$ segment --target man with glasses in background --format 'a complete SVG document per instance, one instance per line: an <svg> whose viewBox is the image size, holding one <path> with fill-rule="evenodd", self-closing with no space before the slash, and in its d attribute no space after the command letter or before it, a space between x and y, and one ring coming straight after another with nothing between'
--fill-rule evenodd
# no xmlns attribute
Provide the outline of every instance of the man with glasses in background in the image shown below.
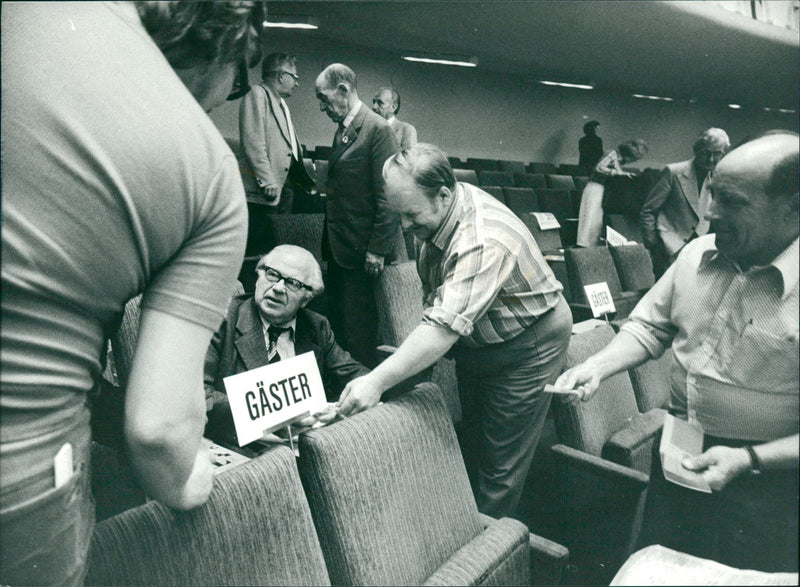
<svg viewBox="0 0 800 587"><path fill-rule="evenodd" d="M324 290L321 268L309 250L293 245L279 245L260 258L256 268L257 278L254 294L245 294L232 299L225 321L213 338L206 357L204 378L208 413L206 436L217 442L230 446L237 446L234 425L223 382L224 378L311 351L314 352L328 399L334 401L349 381L369 372L364 366L356 361L336 343L328 319L306 308L307 304Z"/></svg>
<svg viewBox="0 0 800 587"><path fill-rule="evenodd" d="M299 84L295 56L278 52L266 56L262 65L262 83L253 86L240 104L239 121L241 147L246 160L243 176L250 214L251 233L263 223L259 217L264 214L287 214L292 212L294 196L311 188L314 184L303 164L303 156L288 106L285 101Z"/></svg>
<svg viewBox="0 0 800 587"><path fill-rule="evenodd" d="M710 224L703 218L710 197L704 181L731 145L726 131L718 128L708 128L694 142L694 157L686 161L670 164L664 168L655 184L650 191L640 213L644 244L651 252L657 277L661 275L675 260L680 250L691 240L708 232Z"/></svg>

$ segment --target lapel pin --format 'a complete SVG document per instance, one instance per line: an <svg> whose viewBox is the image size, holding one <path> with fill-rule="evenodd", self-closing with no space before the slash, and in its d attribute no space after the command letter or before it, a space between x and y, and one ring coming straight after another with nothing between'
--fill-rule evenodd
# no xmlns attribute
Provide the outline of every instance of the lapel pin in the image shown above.
<svg viewBox="0 0 800 587"><path fill-rule="evenodd" d="M346 144L349 142L349 137L346 135L342 137L342 141L345 145Z"/></svg>

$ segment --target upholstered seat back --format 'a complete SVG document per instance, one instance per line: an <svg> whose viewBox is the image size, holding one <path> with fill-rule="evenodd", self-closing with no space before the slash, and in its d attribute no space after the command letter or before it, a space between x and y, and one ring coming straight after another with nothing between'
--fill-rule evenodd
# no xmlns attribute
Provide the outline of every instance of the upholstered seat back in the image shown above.
<svg viewBox="0 0 800 587"><path fill-rule="evenodd" d="M294 454L288 447L273 448L258 458L218 474L210 500L202 507L186 512L173 511L156 502L150 502L106 520L97 525L91 546L86 585L331 585L296 466Z"/></svg>
<svg viewBox="0 0 800 587"><path fill-rule="evenodd" d="M301 435L299 467L333 584L356 585L418 585L424 582L457 553L482 533L482 527L452 424L435 384L424 383L396 401L387 402L339 422ZM516 546L497 556L497 560L504 561L520 548L518 555L527 557L527 529L510 542ZM489 544L481 549L481 556L458 557L459 567L478 565L481 557L488 557L492 549ZM494 577L500 582L525 580L527 570L515 579ZM508 528L512 535L518 530Z"/></svg>

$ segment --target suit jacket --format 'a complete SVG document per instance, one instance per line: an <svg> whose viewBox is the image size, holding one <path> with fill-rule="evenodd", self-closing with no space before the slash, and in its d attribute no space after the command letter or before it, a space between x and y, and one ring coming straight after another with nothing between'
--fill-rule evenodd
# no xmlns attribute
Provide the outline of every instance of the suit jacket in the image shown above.
<svg viewBox="0 0 800 587"><path fill-rule="evenodd" d="M698 192L696 172L692 160L671 164L666 167L650 191L640 213L640 218L646 242L653 243L660 239L668 255L674 255L693 237L704 212L701 208L701 203L707 200L705 181L701 192Z"/></svg>
<svg viewBox="0 0 800 587"><path fill-rule="evenodd" d="M240 141L245 160L241 162L243 181L248 201L276 206L280 198L268 202L261 193L255 178L261 179L265 184L283 187L289 173L293 158L290 132L286 117L280 104L281 98L272 88L263 83L252 86L240 103L239 118ZM313 185L313 180L305 173L303 165L298 165L295 172L306 176L301 177L299 183ZM296 134L299 149L299 139Z"/></svg>
<svg viewBox="0 0 800 587"><path fill-rule="evenodd" d="M395 117L390 124L400 145L400 149L405 149L417 144L417 132L414 126L409 123L401 121Z"/></svg>
<svg viewBox="0 0 800 587"><path fill-rule="evenodd" d="M346 130L339 145L334 145L329 160L327 183L326 216L323 238L323 258L332 259L343 268L352 270L363 269L367 251L384 256L386 263L392 262L404 247L398 216L388 208L382 175L382 168L385 161L399 150L397 140L388 122L373 112L362 103L360 110Z"/></svg>
<svg viewBox="0 0 800 587"><path fill-rule="evenodd" d="M207 403L214 402L208 414L206 435L213 440L229 444L235 443L234 426L222 378L263 366L268 363L268 353L261 322L252 294L245 294L232 298L226 318L212 339L206 356L204 370L204 382ZM302 309L297 313L295 333L295 349L297 355L313 350L329 401L334 401L348 382L357 377L368 373L368 369L354 359L336 343L329 322L325 317L306 309Z"/></svg>

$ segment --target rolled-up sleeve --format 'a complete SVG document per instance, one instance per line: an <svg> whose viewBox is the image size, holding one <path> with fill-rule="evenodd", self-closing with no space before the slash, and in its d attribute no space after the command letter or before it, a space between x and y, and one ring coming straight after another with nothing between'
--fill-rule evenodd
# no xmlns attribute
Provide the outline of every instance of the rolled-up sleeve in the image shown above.
<svg viewBox="0 0 800 587"><path fill-rule="evenodd" d="M441 284L425 304L423 323L434 323L449 328L461 336L469 336L472 332L476 321L483 317L495 299L514 268L515 259L506 249L491 240L483 243L476 244L451 257L445 264Z"/></svg>

